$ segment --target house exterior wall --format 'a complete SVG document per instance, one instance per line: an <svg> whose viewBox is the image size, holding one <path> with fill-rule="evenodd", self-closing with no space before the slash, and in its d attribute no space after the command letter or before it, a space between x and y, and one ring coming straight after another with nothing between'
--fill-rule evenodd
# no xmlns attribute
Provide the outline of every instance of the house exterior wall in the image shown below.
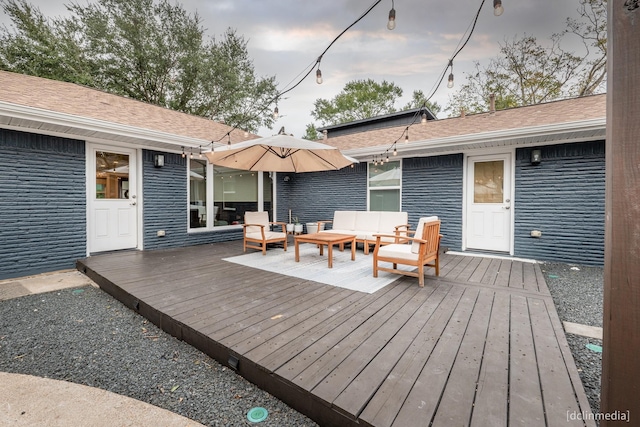
<svg viewBox="0 0 640 427"><path fill-rule="evenodd" d="M539 260L602 266L604 260L604 205L605 201L604 174L604 141L516 149L514 213L514 256ZM442 247L458 251L462 249L463 233L463 183L464 155L460 154L403 159L402 170L402 210L409 213L409 222L415 226L421 216L437 215L442 221ZM278 219L286 222L289 208L303 223L332 218L334 210L367 210L367 180L366 165L362 163L355 167L336 172L327 172L291 175L291 179L286 183L280 173L278 179ZM538 165L530 165L531 149L542 149L542 162ZM542 231L542 238L529 237L533 229Z"/></svg>
<svg viewBox="0 0 640 427"><path fill-rule="evenodd" d="M278 173L277 178L277 219L282 222L288 222L290 208L293 216L298 216L300 223L314 222L321 220L331 220L335 210L367 210L367 166L365 162L338 171L317 172L298 174ZM289 181L283 180L286 175L290 177Z"/></svg>
<svg viewBox="0 0 640 427"><path fill-rule="evenodd" d="M515 193L515 234L514 239L516 256L541 260L554 261L590 265L604 265L605 179L605 141L596 142L578 143L520 149L516 150ZM530 165L531 149L541 148L542 160L539 165ZM541 230L543 235L539 238L530 238L530 230Z"/></svg>
<svg viewBox="0 0 640 427"><path fill-rule="evenodd" d="M0 129L0 217L0 279L4 279L36 274L49 271L74 268L76 259L86 256L86 210L85 145L84 141Z"/></svg>
<svg viewBox="0 0 640 427"><path fill-rule="evenodd" d="M187 159L178 154L164 153L165 165L160 168L156 168L153 161L154 155L160 153L155 151L143 150L142 154L143 182L143 229L144 249L148 250L178 247L242 239L242 230L225 230L188 232L187 201ZM165 230L165 237L157 237L157 230Z"/></svg>
<svg viewBox="0 0 640 427"><path fill-rule="evenodd" d="M449 155L406 159L403 162L402 204L403 210L408 212L410 224L415 228L420 217L436 215L441 221L441 247L460 251L462 243L462 212L463 190L463 154L454 154Z"/></svg>

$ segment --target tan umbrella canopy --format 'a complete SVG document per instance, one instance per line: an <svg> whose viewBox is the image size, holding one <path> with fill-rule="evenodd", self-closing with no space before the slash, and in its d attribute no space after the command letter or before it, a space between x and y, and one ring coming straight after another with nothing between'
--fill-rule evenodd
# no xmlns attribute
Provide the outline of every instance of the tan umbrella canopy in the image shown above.
<svg viewBox="0 0 640 427"><path fill-rule="evenodd" d="M297 138L284 134L279 134L274 136L261 138L217 148L205 154L211 163L220 166L243 170L281 172L309 172L341 169L356 162L355 159L344 156L337 148L324 144Z"/></svg>

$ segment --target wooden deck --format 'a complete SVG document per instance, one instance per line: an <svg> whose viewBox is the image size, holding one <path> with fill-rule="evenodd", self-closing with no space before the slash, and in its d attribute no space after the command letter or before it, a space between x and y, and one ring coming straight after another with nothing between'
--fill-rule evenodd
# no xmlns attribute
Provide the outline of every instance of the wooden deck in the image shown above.
<svg viewBox="0 0 640 427"><path fill-rule="evenodd" d="M166 331L230 367L236 359L238 373L324 426L550 426L581 425L596 426L592 421L581 421L582 414L591 412L556 310L538 265L507 260L449 255L442 256L441 277L428 276L422 289L415 278L399 276L398 280L371 295L232 264L220 258L242 253L241 241L167 250L121 252L94 256L78 262L78 267L106 291Z"/></svg>

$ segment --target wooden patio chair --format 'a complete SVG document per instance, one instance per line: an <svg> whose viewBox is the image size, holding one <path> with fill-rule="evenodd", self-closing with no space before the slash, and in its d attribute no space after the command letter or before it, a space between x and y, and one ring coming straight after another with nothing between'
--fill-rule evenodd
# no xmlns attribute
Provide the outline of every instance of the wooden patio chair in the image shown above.
<svg viewBox="0 0 640 427"><path fill-rule="evenodd" d="M415 277L419 278L419 286L424 288L424 267L435 267L435 275L439 277L439 257L440 229L441 221L434 217L425 217L420 219L419 223L413 237L401 237L402 241L396 236L396 243L385 244L381 241L381 237L395 237L391 235L376 235L376 244L373 259L373 276L378 277L378 270ZM413 270L402 270L397 268L399 264L417 267L417 272ZM379 266L380 262L392 263L392 268Z"/></svg>
<svg viewBox="0 0 640 427"><path fill-rule="evenodd" d="M243 248L245 253L249 248L260 250L266 255L267 244L282 242L286 252L287 248L287 241L286 224L282 222L269 222L268 212L245 212L243 228ZM272 225L282 225L282 232L272 231L271 228Z"/></svg>

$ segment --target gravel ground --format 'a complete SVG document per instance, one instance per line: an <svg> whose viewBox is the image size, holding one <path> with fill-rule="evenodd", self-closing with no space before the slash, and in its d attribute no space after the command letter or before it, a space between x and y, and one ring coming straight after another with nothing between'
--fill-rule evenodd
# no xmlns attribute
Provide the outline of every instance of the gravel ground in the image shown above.
<svg viewBox="0 0 640 427"><path fill-rule="evenodd" d="M541 267L553 298L561 321L565 321L592 326L602 327L603 315L603 269L599 267L593 267L553 263L544 263ZM602 340L571 334L566 334L567 340L570 347L592 410L595 413L599 412L600 402L600 387L602 354L587 347L589 345L602 346Z"/></svg>
<svg viewBox="0 0 640 427"><path fill-rule="evenodd" d="M73 382L100 388L156 405L209 426L239 426L256 425L247 420L247 412L254 407L265 407L269 413L268 418L259 424L265 426L317 426L314 422L189 345L170 336L101 290L91 286L26 296L0 302L0 371L27 374Z"/></svg>
<svg viewBox="0 0 640 427"><path fill-rule="evenodd" d="M94 386L156 405L210 426L239 426L254 425L246 419L247 411L257 405L269 411L268 419L259 424L266 426L315 426L315 423L194 348L170 336L99 289L90 286L64 290L0 301L0 371L28 374ZM546 263L541 266L553 297L561 320L602 327L603 268ZM593 412L599 411L601 354L586 348L587 344L603 345L601 340L566 334Z"/></svg>

